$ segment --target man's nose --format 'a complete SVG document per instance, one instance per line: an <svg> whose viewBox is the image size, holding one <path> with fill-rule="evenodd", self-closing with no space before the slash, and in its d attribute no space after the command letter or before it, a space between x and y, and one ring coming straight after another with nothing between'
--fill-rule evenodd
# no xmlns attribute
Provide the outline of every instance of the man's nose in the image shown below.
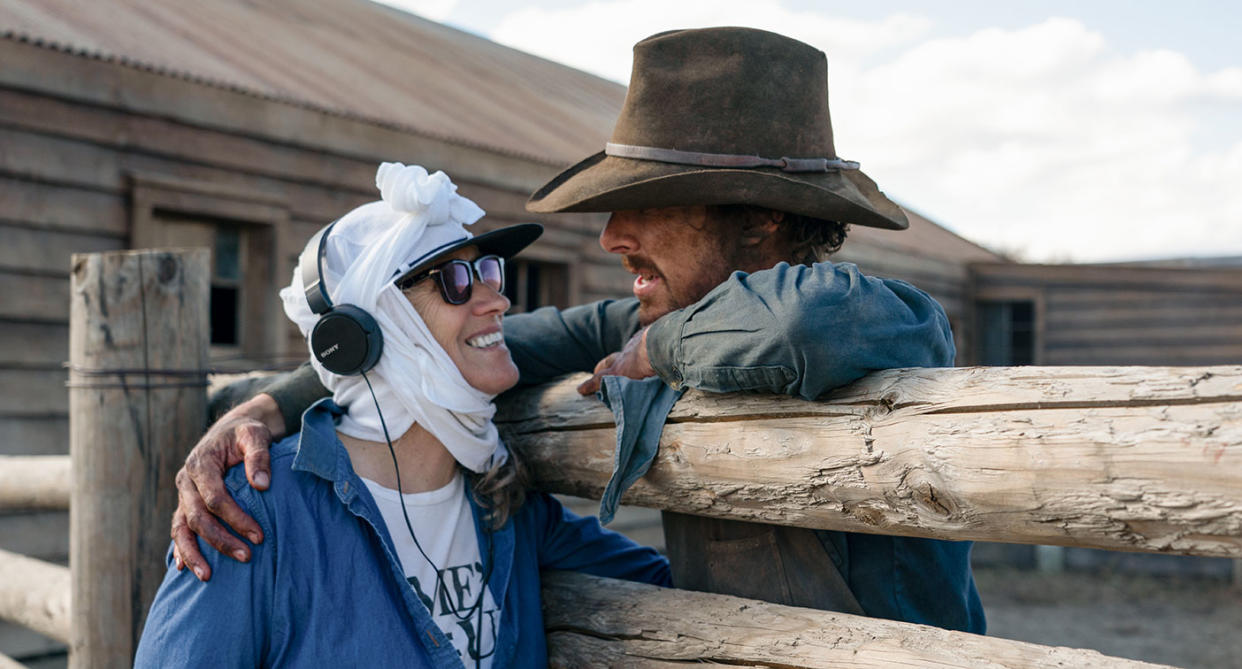
<svg viewBox="0 0 1242 669"><path fill-rule="evenodd" d="M627 216L624 212L613 212L599 237L601 247L607 252L626 255L637 253L639 249L639 243L635 231L635 223L632 216Z"/></svg>

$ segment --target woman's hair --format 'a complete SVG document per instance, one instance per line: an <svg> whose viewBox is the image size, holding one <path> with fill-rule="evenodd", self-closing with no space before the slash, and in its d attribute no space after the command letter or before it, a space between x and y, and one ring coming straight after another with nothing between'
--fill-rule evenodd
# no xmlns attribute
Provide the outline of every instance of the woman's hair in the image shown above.
<svg viewBox="0 0 1242 669"><path fill-rule="evenodd" d="M509 451L508 459L484 472L476 473L461 467L469 483L476 502L484 512L483 520L495 530L499 530L524 502L529 482L529 475L523 462L515 451Z"/></svg>

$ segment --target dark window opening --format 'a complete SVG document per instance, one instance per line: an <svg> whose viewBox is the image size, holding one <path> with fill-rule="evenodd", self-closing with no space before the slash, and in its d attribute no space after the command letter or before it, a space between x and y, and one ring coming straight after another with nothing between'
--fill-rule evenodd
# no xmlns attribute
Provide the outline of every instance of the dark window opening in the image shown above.
<svg viewBox="0 0 1242 669"><path fill-rule="evenodd" d="M569 274L567 265L522 259L510 259L506 262L505 277L505 294L511 301L510 313L528 312L543 306L568 307L569 286L568 281Z"/></svg>
<svg viewBox="0 0 1242 669"><path fill-rule="evenodd" d="M214 239L212 247L212 268L210 312L211 344L223 346L240 346L241 294L242 281L241 272L242 235L239 227L231 225L216 225L214 231Z"/></svg>
<svg viewBox="0 0 1242 669"><path fill-rule="evenodd" d="M1035 357L1035 313L1033 301L1028 300L1013 301L987 301L978 303L978 329L976 341L979 347L979 364L994 366L1032 365Z"/></svg>
<svg viewBox="0 0 1242 669"><path fill-rule="evenodd" d="M210 291L210 344L215 345L234 346L239 345L238 330L238 291L236 287L221 286L212 284Z"/></svg>

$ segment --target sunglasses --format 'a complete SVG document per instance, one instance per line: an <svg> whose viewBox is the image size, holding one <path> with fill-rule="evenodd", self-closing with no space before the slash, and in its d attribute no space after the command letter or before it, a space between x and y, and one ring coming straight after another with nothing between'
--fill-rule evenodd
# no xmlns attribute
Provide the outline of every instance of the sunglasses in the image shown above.
<svg viewBox="0 0 1242 669"><path fill-rule="evenodd" d="M495 255L485 255L473 261L453 259L437 265L420 273L399 278L395 282L398 288L404 291L424 280L434 277L439 287L441 296L446 303L453 305L465 304L471 299L474 280L476 275L480 282L503 294L504 286L504 259Z"/></svg>

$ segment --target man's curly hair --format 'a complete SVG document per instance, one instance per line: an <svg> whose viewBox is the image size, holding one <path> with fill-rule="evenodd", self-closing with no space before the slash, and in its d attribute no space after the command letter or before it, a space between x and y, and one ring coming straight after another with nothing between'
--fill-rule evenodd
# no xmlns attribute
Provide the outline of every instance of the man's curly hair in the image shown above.
<svg viewBox="0 0 1242 669"><path fill-rule="evenodd" d="M848 224L782 211L783 217L778 226L778 235L782 236L787 247L786 258L789 263L808 265L825 260L840 249L847 235ZM716 205L709 208L715 216L735 222L740 228L754 221L767 220L774 210L754 205L735 204L731 205Z"/></svg>
<svg viewBox="0 0 1242 669"><path fill-rule="evenodd" d="M798 214L786 213L780 225L785 232L786 237L791 243L791 262L808 265L825 260L840 249L845 240L848 229L848 224L820 219Z"/></svg>

